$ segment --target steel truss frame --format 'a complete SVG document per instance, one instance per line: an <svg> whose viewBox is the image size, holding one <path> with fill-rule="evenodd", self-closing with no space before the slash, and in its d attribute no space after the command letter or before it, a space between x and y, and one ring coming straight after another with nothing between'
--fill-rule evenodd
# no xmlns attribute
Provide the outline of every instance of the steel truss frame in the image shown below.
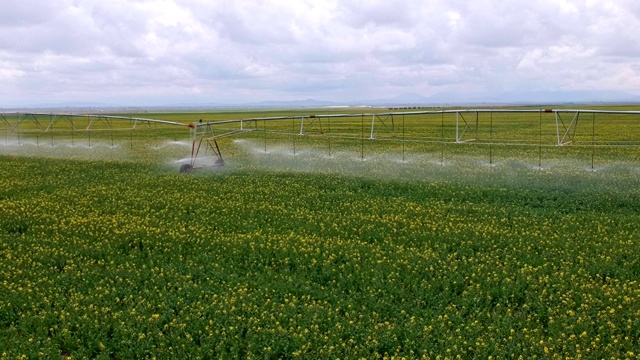
<svg viewBox="0 0 640 360"><path fill-rule="evenodd" d="M368 131L368 139L375 140L380 131L387 131L395 138L397 129L396 119L400 116L434 115L438 114L455 116L455 126L454 143L462 143L479 141L480 114L489 114L491 119L491 126L493 126L493 114L502 113L541 113L552 113L554 117L556 138L554 145L563 146L573 143L580 114L611 114L640 115L640 111L606 110L571 109L456 109L450 110L416 111L367 114L358 114L354 113L346 114L324 114L301 116L290 116L237 119L214 121L198 124L196 126L224 126L232 124L240 124L240 129L232 132L233 133L244 131L254 131L259 129L258 122L283 121L300 120L300 128L297 135L307 135L317 123L319 127L319 134L332 135L323 128L322 120L334 118L356 118L371 117L371 122ZM469 138L469 134L473 131L475 127L475 137ZM572 117L570 122L564 120L567 115ZM250 128L244 125L248 123L253 124ZM354 137L358 137L354 131ZM441 141L450 142L443 139Z"/></svg>
<svg viewBox="0 0 640 360"><path fill-rule="evenodd" d="M213 166L222 166L224 163L213 129L212 124L203 124L201 127L196 124L191 124L188 126L192 128L192 142L190 162L187 167L183 165L181 169L182 172L190 171L196 168L196 162L204 143L204 156L207 156L209 150L216 159ZM235 132L229 132L228 135L230 135Z"/></svg>
<svg viewBox="0 0 640 360"><path fill-rule="evenodd" d="M38 130L47 132L56 130L54 126L61 121L64 121L71 127L64 130L114 130L113 122L117 120L122 120L131 122L132 126L118 128L126 130L136 129L141 125L146 125L150 128L152 124L162 124L169 125L186 126L186 124L178 122L146 118L118 116L111 115L77 114L42 113L34 112L2 112L0 115L1 122L9 132L15 132L20 131L20 125L29 121L36 126L29 130ZM78 126L80 122L87 123L87 127L81 128Z"/></svg>
<svg viewBox="0 0 640 360"><path fill-rule="evenodd" d="M468 122L464 116L465 113L460 112L456 112L456 143L474 141L478 140L477 136L479 125L479 111L471 112L472 118ZM475 119L476 138L468 139L463 141L463 138L467 131L470 127L473 122ZM460 118L464 123L464 127L460 133Z"/></svg>
<svg viewBox="0 0 640 360"><path fill-rule="evenodd" d="M59 130L133 130L143 126L151 128L152 124L161 124L179 126L189 126L192 130L191 166L195 164L195 160L203 149L219 159L218 163L224 163L216 139L260 130L265 132L265 148L267 130L266 123L272 121L293 121L294 129L292 133L300 136L311 135L338 136L331 133L331 118L354 118L354 123L361 123L360 131L355 131L355 126L352 134L343 134L339 137L374 140L384 132L393 138L397 137L397 128L396 119L402 116L402 140L405 136L404 118L409 116L430 115L442 115L442 137L438 140L430 140L430 142L449 143L451 138L444 139L444 115L455 116L455 133L453 143L480 142L479 136L480 118L481 114L490 114L492 128L494 124L493 114L502 113L540 113L540 126L542 130L542 113L552 114L555 128L555 143L546 145L564 146L574 144L578 125L581 115L590 113L593 123L591 147L595 145L595 115L640 115L640 111L613 110L563 109L452 109L445 110L410 111L371 113L323 114L249 118L200 122L188 124L180 122L145 118L95 114L76 114L25 112L0 112L0 124L5 134L37 131L48 132ZM115 121L130 121L130 127L114 126ZM487 144L494 144L493 131L491 127ZM368 116L372 119L367 132L365 132L365 120ZM640 141L632 142L628 144L640 147ZM300 122L299 130L295 129L296 121ZM469 136L474 126L475 137ZM32 125L20 127L27 122ZM218 130L225 130L217 135ZM60 126L63 122L66 126Z"/></svg>

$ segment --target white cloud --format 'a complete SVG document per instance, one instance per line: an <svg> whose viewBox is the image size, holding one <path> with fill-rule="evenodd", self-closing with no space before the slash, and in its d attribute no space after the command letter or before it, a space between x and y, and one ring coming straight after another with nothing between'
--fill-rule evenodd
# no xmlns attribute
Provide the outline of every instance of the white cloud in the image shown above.
<svg viewBox="0 0 640 360"><path fill-rule="evenodd" d="M17 67L15 64L8 61L0 61L0 82L6 86L7 84L12 85L12 83L20 78L24 75L24 71Z"/></svg>
<svg viewBox="0 0 640 360"><path fill-rule="evenodd" d="M432 1L338 0L321 1L255 0L230 1L214 0L82 0L25 0L3 5L3 16L0 20L0 98L8 105L46 102L49 98L77 100L121 99L127 101L161 103L180 100L251 102L256 100L315 98L334 100L391 97L408 92L419 92L426 95L464 90L477 93L530 90L533 85L551 91L559 89L596 89L638 92L640 88L639 70L636 64L640 51L640 3L630 0L605 1L583 0L498 1L494 0L436 0Z"/></svg>

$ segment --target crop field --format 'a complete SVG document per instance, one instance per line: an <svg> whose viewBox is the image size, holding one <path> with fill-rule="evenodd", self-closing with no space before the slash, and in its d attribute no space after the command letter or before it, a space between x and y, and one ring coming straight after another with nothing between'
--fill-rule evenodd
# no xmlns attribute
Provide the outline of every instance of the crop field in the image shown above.
<svg viewBox="0 0 640 360"><path fill-rule="evenodd" d="M571 134L571 143L558 147L555 126L548 114L484 114L463 116L472 125L457 143L454 114L382 118L371 140L371 117L339 118L248 122L247 131L218 140L226 165L182 174L176 170L192 150L189 128L147 123L131 131L126 121L87 132L85 124L56 123L57 131L39 131L31 121L20 124L21 130L0 129L0 213L0 359L46 358L159 359L188 358L408 358L442 359L469 358L638 358L640 347L640 118L585 114ZM291 113L221 112L129 115L186 122L286 115ZM237 123L215 128L218 133L235 130Z"/></svg>

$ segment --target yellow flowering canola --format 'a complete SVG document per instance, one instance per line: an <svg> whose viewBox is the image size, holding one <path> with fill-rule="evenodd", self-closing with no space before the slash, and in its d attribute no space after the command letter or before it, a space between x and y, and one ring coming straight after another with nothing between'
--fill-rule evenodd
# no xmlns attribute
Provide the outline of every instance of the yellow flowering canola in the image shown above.
<svg viewBox="0 0 640 360"><path fill-rule="evenodd" d="M635 173L601 175L584 172L558 174L535 170L517 176L500 169L472 174L453 171L444 175L376 178L314 169L268 170L250 161L231 169L185 175L158 165L158 161L119 161L116 156L92 160L0 155L0 358L98 358L109 359L152 358L429 358L636 358L640 350L640 187Z"/></svg>

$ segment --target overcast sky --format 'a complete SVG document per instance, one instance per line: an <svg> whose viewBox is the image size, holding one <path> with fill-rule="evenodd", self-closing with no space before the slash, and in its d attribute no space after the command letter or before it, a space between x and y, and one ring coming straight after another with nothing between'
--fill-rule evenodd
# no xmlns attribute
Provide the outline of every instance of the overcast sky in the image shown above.
<svg viewBox="0 0 640 360"><path fill-rule="evenodd" d="M48 103L91 102L124 105L162 105L180 103L236 103L275 100L313 99L335 101L391 98L407 92L428 96L445 93L469 96L500 96L511 93L573 91L614 91L640 95L640 1L631 0L208 0L3 0L0 21L0 107Z"/></svg>

